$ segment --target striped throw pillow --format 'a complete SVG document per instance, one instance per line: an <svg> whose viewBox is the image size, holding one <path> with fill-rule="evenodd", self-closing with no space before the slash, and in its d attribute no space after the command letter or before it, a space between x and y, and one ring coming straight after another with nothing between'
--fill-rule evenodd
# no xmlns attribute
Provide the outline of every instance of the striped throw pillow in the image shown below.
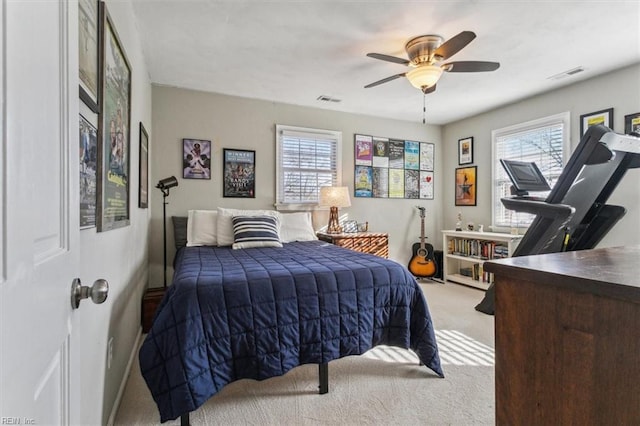
<svg viewBox="0 0 640 426"><path fill-rule="evenodd" d="M234 216L232 220L234 236L234 242L232 246L233 249L239 249L257 247L282 247L278 232L278 219L272 216Z"/></svg>

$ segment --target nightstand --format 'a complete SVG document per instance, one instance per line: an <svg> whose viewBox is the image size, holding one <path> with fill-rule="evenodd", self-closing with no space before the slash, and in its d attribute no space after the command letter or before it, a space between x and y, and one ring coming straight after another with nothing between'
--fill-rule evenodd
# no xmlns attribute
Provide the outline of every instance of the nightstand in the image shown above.
<svg viewBox="0 0 640 426"><path fill-rule="evenodd" d="M150 329L157 309L163 299L165 292L165 288L162 287L158 288L148 288L145 292L142 301L141 318L143 333L147 333Z"/></svg>
<svg viewBox="0 0 640 426"><path fill-rule="evenodd" d="M365 232L353 233L329 234L320 232L316 234L320 240L328 242L341 247L364 253L376 255L384 258L388 258L388 233L382 233Z"/></svg>

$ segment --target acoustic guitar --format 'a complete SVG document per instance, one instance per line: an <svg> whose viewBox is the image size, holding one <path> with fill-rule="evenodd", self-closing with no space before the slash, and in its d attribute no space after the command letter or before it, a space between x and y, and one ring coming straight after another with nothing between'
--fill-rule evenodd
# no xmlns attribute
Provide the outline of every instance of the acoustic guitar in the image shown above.
<svg viewBox="0 0 640 426"><path fill-rule="evenodd" d="M425 214L425 207L416 207L420 210L421 228L420 243L414 243L412 249L412 257L408 266L409 271L415 276L421 278L426 278L435 276L437 272L436 262L434 260L433 246L429 243L425 243L425 230L424 226Z"/></svg>

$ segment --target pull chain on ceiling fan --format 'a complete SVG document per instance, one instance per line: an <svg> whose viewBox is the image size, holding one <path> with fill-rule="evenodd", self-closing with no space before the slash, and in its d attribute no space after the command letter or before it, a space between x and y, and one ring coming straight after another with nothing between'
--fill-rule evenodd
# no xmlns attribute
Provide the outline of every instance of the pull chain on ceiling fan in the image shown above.
<svg viewBox="0 0 640 426"><path fill-rule="evenodd" d="M421 90L424 95L434 92L436 88L436 84L444 72L479 72L494 71L501 65L497 62L477 61L465 61L449 62L442 64L438 64L454 55L466 46L476 37L475 33L468 31L464 31L445 42L441 36L435 35L424 35L413 38L404 45L409 59L400 58L378 53L368 53L367 56L372 58L405 65L412 67L409 71L391 76L366 85L365 88L371 88L405 76L413 86Z"/></svg>
<svg viewBox="0 0 640 426"><path fill-rule="evenodd" d="M426 124L426 93L423 93L423 124Z"/></svg>

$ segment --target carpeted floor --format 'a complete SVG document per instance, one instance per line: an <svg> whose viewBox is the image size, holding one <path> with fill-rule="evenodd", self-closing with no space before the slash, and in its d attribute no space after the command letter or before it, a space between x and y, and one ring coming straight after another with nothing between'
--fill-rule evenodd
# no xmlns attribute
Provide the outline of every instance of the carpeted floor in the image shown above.
<svg viewBox="0 0 640 426"><path fill-rule="evenodd" d="M453 284L444 285L426 281L423 286L435 324L441 358L446 377L442 380L425 367L419 366L417 358L412 352L392 347L378 347L359 357L351 357L329 362L329 394L318 395L318 369L314 364L296 368L283 376L261 381L244 380L230 384L191 415L191 425L357 425L376 424L391 425L494 425L494 415L493 317L475 311L474 307L482 298L482 291ZM145 425L160 424L157 410L135 362L115 421L115 425ZM166 424L179 424L179 420Z"/></svg>

